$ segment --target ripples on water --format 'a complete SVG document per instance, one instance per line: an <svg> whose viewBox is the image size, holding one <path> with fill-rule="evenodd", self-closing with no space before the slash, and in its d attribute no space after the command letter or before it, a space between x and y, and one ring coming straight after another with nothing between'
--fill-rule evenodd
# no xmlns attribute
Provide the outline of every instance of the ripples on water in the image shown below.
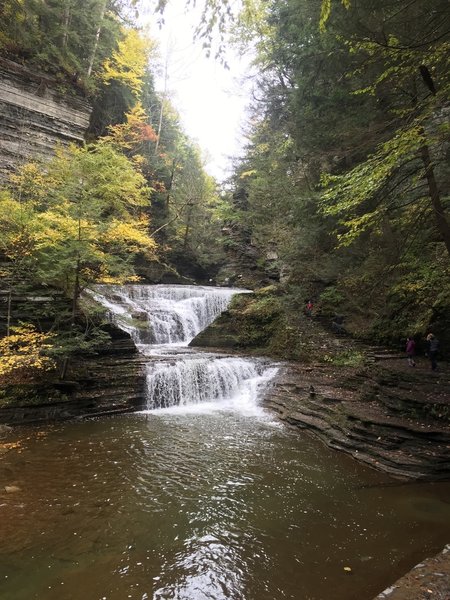
<svg viewBox="0 0 450 600"><path fill-rule="evenodd" d="M21 454L10 452L0 463L0 489L15 481L23 491L12 494L0 493L0 596L2 600L121 600L125 599L234 600L276 600L284 598L303 600L368 600L425 555L437 550L450 539L449 485L400 485L386 476L363 468L347 457L329 451L313 440L275 424L267 417L213 409L201 404L187 412L174 409L105 420L75 423L49 428L41 434L35 429L28 430ZM350 575L344 571L344 565L353 568Z"/></svg>

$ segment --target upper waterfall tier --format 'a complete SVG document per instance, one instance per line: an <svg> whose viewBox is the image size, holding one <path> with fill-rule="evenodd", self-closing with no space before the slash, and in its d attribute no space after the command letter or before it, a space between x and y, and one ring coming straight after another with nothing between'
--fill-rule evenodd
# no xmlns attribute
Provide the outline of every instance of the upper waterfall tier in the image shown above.
<svg viewBox="0 0 450 600"><path fill-rule="evenodd" d="M242 293L247 290L201 286L159 285L97 285L91 293L96 300L106 308L117 325L130 333L137 344L187 344L201 331L205 328L222 312L226 309L233 295L237 293Z"/></svg>

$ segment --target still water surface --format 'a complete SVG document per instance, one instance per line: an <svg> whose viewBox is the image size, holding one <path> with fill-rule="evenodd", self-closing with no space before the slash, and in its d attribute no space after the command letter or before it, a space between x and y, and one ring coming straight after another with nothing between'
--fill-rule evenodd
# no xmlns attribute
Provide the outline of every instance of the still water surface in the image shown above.
<svg viewBox="0 0 450 600"><path fill-rule="evenodd" d="M369 600L426 555L438 552L450 539L450 484L401 484L385 475L365 468L346 456L329 450L309 436L284 428L259 412L222 410L207 404L190 409L173 409L22 431L22 452L10 451L0 462L0 599L5 600L141 600L145 599L212 600ZM2 489L14 482L22 491L6 494Z"/></svg>

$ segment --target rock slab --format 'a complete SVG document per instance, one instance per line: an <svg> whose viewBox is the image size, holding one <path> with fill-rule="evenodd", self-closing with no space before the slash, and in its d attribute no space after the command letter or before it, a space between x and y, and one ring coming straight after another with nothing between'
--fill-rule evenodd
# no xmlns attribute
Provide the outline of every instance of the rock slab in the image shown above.
<svg viewBox="0 0 450 600"><path fill-rule="evenodd" d="M434 557L425 560L417 565L409 572L377 596L374 600L450 600L450 544L445 547L441 553Z"/></svg>

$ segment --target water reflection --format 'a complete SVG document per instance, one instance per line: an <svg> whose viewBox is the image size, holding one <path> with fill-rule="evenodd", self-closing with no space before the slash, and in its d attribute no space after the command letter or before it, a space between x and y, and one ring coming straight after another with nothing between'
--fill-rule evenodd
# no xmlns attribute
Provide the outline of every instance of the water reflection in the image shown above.
<svg viewBox="0 0 450 600"><path fill-rule="evenodd" d="M390 485L396 481L361 466L345 456L330 451L312 439L273 424L270 420L225 410L203 409L181 415L177 410L52 427L39 436L36 429L26 432L21 453L11 452L0 461L0 489L14 482L22 491L12 494L0 493L0 597L4 600L166 599L199 600L273 600L285 597L300 600L369 600L405 570L446 543L450 536L449 484ZM344 571L344 565L352 568L351 576Z"/></svg>

